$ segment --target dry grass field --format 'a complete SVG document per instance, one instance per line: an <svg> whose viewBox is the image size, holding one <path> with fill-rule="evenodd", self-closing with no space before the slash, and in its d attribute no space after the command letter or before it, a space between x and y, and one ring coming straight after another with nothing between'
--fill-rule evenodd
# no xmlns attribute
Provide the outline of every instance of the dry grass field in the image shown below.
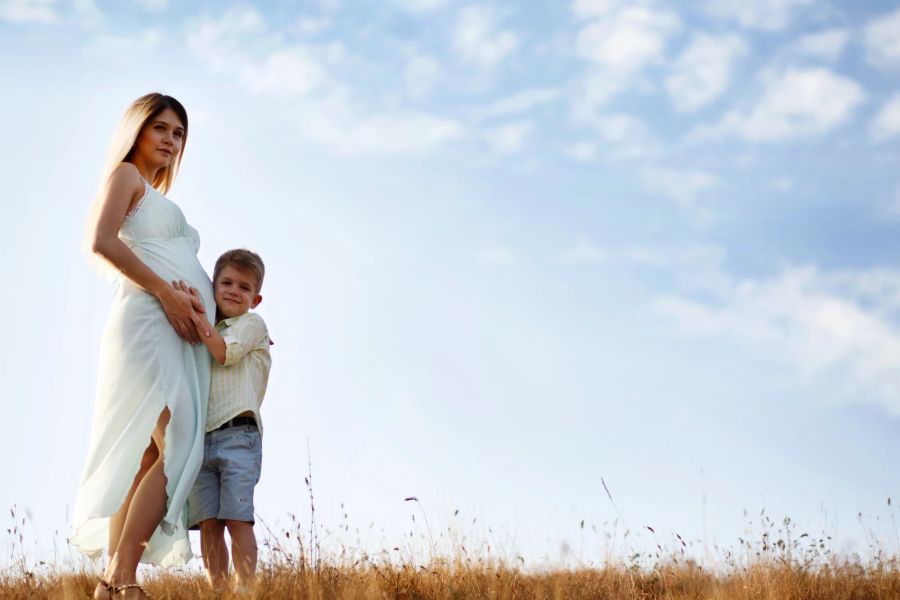
<svg viewBox="0 0 900 600"><path fill-rule="evenodd" d="M828 551L824 540L810 540L804 549L805 537L788 545L780 539L772 541L766 536L755 542L742 541L738 551L723 551L714 569L706 569L686 556L686 545L673 552L658 551L640 556L637 552L627 560L570 568L527 568L521 564L482 556L474 559L461 551L452 559L434 558L424 564L409 560L389 560L363 556L351 561L346 557L322 558L312 567L308 555L278 551L265 553L255 590L238 593L231 589L214 593L197 570L144 569L140 579L146 590L156 599L302 598L319 599L502 599L717 600L873 600L900 599L900 562L876 551L874 558L864 561L857 556L839 558ZM0 599L89 599L98 579L95 567L58 569L39 562L37 568L28 568L23 561L0 570Z"/></svg>
<svg viewBox="0 0 900 600"><path fill-rule="evenodd" d="M262 598L444 600L471 599L748 600L900 600L900 559L886 549L888 544L872 536L862 557L859 553L844 554L833 551L831 538L825 534L814 536L798 530L788 518L775 522L762 512L756 524L748 523L748 539L740 538L735 546L705 548L674 534L669 547L656 541L657 533L650 527L641 528L656 547L642 552L627 550L631 533L601 535L602 547L562 566L531 567L518 555L501 556L486 543L474 549L471 537L457 536L451 528L433 538L431 532L408 535L408 546L384 549L375 556L341 544L332 555L320 547L314 526L303 528L293 517L294 529L275 535L262 522L261 561L257 584L252 591L211 590L198 569L142 569L141 582L154 599ZM14 525L7 530L12 549L0 569L0 599L90 599L98 577L98 566L68 560L47 562L27 555L22 544L25 521L13 513Z"/></svg>
<svg viewBox="0 0 900 600"><path fill-rule="evenodd" d="M248 598L383 599L554 599L558 598L628 600L672 599L773 600L777 599L842 600L900 599L900 571L882 566L838 565L807 570L797 565L761 564L736 571L715 575L691 566L662 565L643 572L620 567L532 572L496 566L435 563L417 568L410 566L379 567L375 566L337 567L322 565L316 570L292 568L285 565L264 567L255 590L244 595L229 590L217 595L208 589L201 575L173 575L160 571L144 579L145 587L154 599ZM96 576L83 573L31 577L5 575L0 582L0 598L20 598L77 599L89 598L96 582Z"/></svg>

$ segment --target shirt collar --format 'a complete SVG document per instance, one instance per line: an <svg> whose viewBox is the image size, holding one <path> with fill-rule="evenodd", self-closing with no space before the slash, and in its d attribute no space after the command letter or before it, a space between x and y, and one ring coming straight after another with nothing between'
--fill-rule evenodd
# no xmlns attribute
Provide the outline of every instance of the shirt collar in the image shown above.
<svg viewBox="0 0 900 600"><path fill-rule="evenodd" d="M217 328L224 327L228 327L232 325L248 314L249 314L249 310L248 312L237 316L224 319L218 322L216 325Z"/></svg>

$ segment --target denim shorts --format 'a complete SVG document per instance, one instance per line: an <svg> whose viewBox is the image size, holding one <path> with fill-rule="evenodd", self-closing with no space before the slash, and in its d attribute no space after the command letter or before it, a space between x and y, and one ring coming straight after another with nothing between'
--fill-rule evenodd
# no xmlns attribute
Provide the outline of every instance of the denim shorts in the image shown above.
<svg viewBox="0 0 900 600"><path fill-rule="evenodd" d="M203 463L189 496L187 506L189 528L197 529L200 522L209 519L232 520L254 523L253 493L260 477L262 455L260 434L255 425L241 425L205 433Z"/></svg>

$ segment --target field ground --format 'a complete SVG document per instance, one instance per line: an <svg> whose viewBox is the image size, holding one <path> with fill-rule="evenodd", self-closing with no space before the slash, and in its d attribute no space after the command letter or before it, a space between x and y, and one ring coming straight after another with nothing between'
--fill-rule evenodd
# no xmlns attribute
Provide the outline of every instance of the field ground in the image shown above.
<svg viewBox="0 0 900 600"><path fill-rule="evenodd" d="M895 565L877 564L870 567L850 563L812 568L782 563L758 564L719 574L712 574L693 564L658 565L650 570L620 567L530 572L498 565L437 562L416 568L410 565L379 566L375 564L336 567L320 564L318 569L284 563L262 567L255 590L240 595L229 589L218 595L208 588L204 578L197 574L175 574L157 569L144 576L143 583L154 599L184 599L241 598L278 599L282 598L349 599L433 599L450 600L475 598L516 599L707 600L806 600L883 600L900 598L900 572ZM83 571L77 573L40 575L8 572L0 577L0 599L52 599L69 600L89 598L98 579L95 574Z"/></svg>
<svg viewBox="0 0 900 600"><path fill-rule="evenodd" d="M788 517L776 523L762 511L759 523L748 523L748 538L739 538L736 547L706 546L674 534L670 542L657 542L654 528L645 527L653 536L654 546L636 552L630 544L634 537L627 529L621 538L615 531L601 535L602 549L590 559L579 557L577 564L535 567L513 554L501 559L488 543L473 547L472 540L451 529L432 540L430 530L416 538L411 530L405 546L386 548L372 556L357 546L321 547L315 523L305 528L291 515L294 527L276 534L262 523L259 576L254 590L238 593L232 590L212 591L193 560L187 567L172 569L141 567L138 580L156 600L256 598L441 600L481 599L722 600L900 600L900 536L891 542L872 536L863 554L834 552L832 536L801 533ZM26 520L13 509L9 540L9 553L0 565L0 599L39 599L70 600L90 598L99 576L100 566L80 557L66 542L66 553L52 552L50 556L30 556L24 545Z"/></svg>

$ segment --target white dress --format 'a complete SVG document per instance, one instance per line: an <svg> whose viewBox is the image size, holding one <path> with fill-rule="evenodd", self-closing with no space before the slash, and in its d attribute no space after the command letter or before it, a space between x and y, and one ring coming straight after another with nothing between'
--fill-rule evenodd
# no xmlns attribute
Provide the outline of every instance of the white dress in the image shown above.
<svg viewBox="0 0 900 600"><path fill-rule="evenodd" d="M203 344L193 346L178 337L157 299L120 274L115 297L102 337L97 390L89 450L75 505L73 544L90 557L100 556L108 541L108 518L118 512L134 480L160 414L168 406L171 416L165 431L164 467L167 501L165 515L146 548L140 561L165 566L184 564L192 555L185 524L184 505L202 462L204 433L210 381L211 357ZM146 194L121 225L119 236L145 264L166 281L182 279L198 290L206 308L215 310L211 282L198 260L199 234L186 221L180 208L145 181Z"/></svg>

